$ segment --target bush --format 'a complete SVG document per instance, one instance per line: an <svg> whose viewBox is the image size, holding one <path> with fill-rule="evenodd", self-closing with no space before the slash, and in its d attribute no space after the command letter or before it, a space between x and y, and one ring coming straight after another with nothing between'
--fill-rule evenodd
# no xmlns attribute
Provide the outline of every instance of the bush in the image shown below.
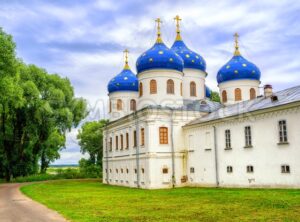
<svg viewBox="0 0 300 222"><path fill-rule="evenodd" d="M94 164L88 160L82 158L79 162L79 167L80 173L81 173L88 176L90 178L100 178L102 174L102 171L100 166L96 164Z"/></svg>
<svg viewBox="0 0 300 222"><path fill-rule="evenodd" d="M62 169L57 168L59 169L56 169L56 174L37 174L24 177L19 177L15 178L10 182L19 182L17 183L27 182L44 181L49 180L68 179L76 179L95 178L99 178L97 177L92 177L92 175L91 174L87 174L83 172L81 172L76 169L69 168L65 169L61 168Z"/></svg>

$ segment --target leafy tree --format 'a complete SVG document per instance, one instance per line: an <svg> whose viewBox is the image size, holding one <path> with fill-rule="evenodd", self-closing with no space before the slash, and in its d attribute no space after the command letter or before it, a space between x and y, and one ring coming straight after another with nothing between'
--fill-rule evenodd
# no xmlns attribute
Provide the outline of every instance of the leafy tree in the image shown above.
<svg viewBox="0 0 300 222"><path fill-rule="evenodd" d="M0 134L0 177L4 177L9 181L12 177L23 176L37 172L39 161L41 164L41 172L45 172L50 163L59 157L59 151L64 148L66 132L73 127L76 127L82 119L86 117L87 113L86 108L86 101L81 98L75 98L73 88L70 82L67 78L62 78L56 74L48 74L45 70L33 65L26 65L16 58L15 51L15 44L10 35L8 35L0 28Z"/></svg>
<svg viewBox="0 0 300 222"><path fill-rule="evenodd" d="M88 162L92 165L97 165L98 169L102 166L103 150L103 129L109 121L105 120L101 120L99 121L87 122L83 125L79 131L77 138L79 140L79 144L81 148L81 152L84 154L87 153L89 154L89 158ZM85 160L81 160L81 164L80 164L83 168L87 166L88 166L88 164Z"/></svg>
<svg viewBox="0 0 300 222"><path fill-rule="evenodd" d="M210 99L215 102L220 102L220 97L218 92L212 91L211 94L211 98Z"/></svg>

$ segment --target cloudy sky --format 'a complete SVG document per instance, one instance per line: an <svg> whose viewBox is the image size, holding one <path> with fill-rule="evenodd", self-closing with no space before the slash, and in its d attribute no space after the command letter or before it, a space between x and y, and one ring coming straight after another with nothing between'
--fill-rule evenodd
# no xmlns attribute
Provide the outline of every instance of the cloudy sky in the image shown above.
<svg viewBox="0 0 300 222"><path fill-rule="evenodd" d="M240 36L241 53L260 68L262 73L262 84L271 83L277 91L300 83L300 0L294 0L256 0L242 1L236 0L216 1L202 0L188 1L166 0L157 1L117 0L112 1L104 0L43 0L0 0L0 25L7 32L13 35L17 45L17 54L27 63L32 63L44 68L53 73L58 73L69 78L74 86L76 95L88 99L91 113L87 120L95 120L105 117L107 98L106 84L115 75L119 73L123 66L123 56L122 51L127 47L130 51L130 65L135 71L135 61L141 53L151 47L155 40L155 26L154 19L159 17L163 20L162 29L163 40L170 47L175 37L175 24L173 19L178 13L182 18L182 35L184 40L189 47L203 56L207 63L207 86L217 91L216 74L219 68L231 58L233 50L233 32L239 32ZM76 139L77 130L75 128L68 136L67 147L61 154L62 158L55 163L76 163L81 156L79 150Z"/></svg>

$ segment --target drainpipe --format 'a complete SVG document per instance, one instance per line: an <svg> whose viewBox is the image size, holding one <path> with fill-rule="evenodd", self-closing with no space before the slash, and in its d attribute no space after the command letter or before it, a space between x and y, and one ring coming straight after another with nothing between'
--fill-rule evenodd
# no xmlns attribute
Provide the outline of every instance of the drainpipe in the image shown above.
<svg viewBox="0 0 300 222"><path fill-rule="evenodd" d="M214 132L214 142L215 158L215 167L216 183L216 187L219 187L219 177L218 162L218 157L217 142L217 135L216 128L217 127L213 126Z"/></svg>
<svg viewBox="0 0 300 222"><path fill-rule="evenodd" d="M139 165L140 163L139 154L139 134L140 136L138 121L138 116L136 110L134 114L135 120L136 136L136 161L137 177L137 188L140 188L140 172L139 167L140 169Z"/></svg>
<svg viewBox="0 0 300 222"><path fill-rule="evenodd" d="M108 160L109 162L108 153L108 148L109 150L108 143L108 139L111 139L109 138L108 137L108 131L107 126L105 126L106 138L106 142L105 146L106 150L106 172L107 170L106 175L106 180L108 185L109 183L109 165ZM109 143L110 145L110 142Z"/></svg>
<svg viewBox="0 0 300 222"><path fill-rule="evenodd" d="M173 124L174 124L173 119L173 115L174 111L175 110L171 109L171 122L170 120L171 126L170 125L171 129L171 145L172 161L172 187L174 188L176 183L175 172L175 159L174 142L174 131L173 133L174 129Z"/></svg>

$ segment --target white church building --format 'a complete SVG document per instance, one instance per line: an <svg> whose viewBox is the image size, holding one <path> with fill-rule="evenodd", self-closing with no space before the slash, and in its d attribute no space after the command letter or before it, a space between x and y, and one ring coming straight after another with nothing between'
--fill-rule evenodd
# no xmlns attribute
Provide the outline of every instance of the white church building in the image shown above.
<svg viewBox="0 0 300 222"><path fill-rule="evenodd" d="M179 24L180 18L176 15L176 40L170 49L163 42L160 30L160 19L157 19L157 39L154 45L137 59L136 65L137 75L132 72L128 63L128 51L125 50L125 68L108 83L110 121L104 131L103 162L103 182L108 184L149 189L166 188L187 186L242 187L294 187L300 188L300 86L294 87L274 93L271 85L265 85L261 96L260 91L260 81L261 73L258 67L244 58L239 51L238 37L235 33L235 48L233 57L217 72L217 79L221 102L214 102L210 100L210 90L205 86L206 70L206 63L202 56L187 47L181 37Z"/></svg>

